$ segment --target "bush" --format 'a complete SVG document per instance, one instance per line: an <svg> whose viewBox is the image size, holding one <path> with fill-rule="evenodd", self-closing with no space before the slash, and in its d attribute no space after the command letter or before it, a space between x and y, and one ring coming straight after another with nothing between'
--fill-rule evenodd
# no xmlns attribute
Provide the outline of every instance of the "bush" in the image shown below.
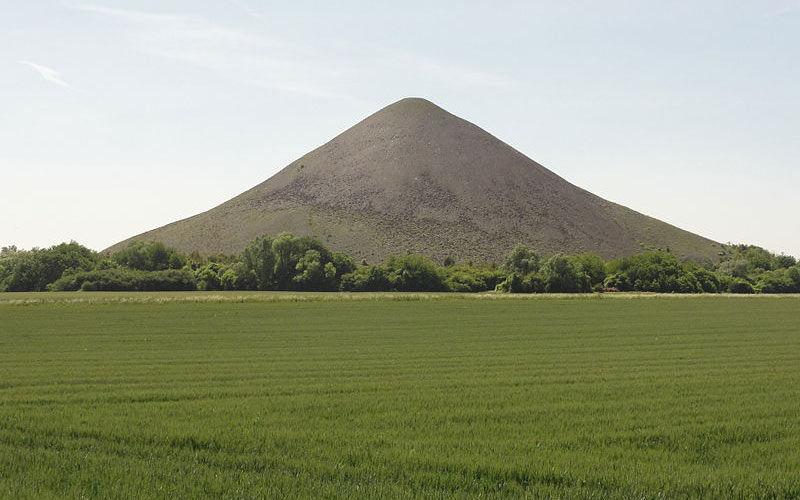
<svg viewBox="0 0 800 500"><path fill-rule="evenodd" d="M495 291L511 293L543 293L545 290L545 284L541 276L537 273L533 273L523 276L516 273L512 273L496 285Z"/></svg>
<svg viewBox="0 0 800 500"><path fill-rule="evenodd" d="M696 282L699 287L698 292L711 293L718 293L721 289L720 281L717 275L711 271L708 270L697 265L687 264L687 268L691 269L691 273L696 281Z"/></svg>
<svg viewBox="0 0 800 500"><path fill-rule="evenodd" d="M792 256L784 255L782 254L775 257L776 267L781 269L786 268L791 268L797 264L797 260Z"/></svg>
<svg viewBox="0 0 800 500"><path fill-rule="evenodd" d="M579 267L588 279L589 285L589 289L594 290L602 289L606 275L606 266L604 261L597 255L589 253L583 253L573 257L573 261L581 266Z"/></svg>
<svg viewBox="0 0 800 500"><path fill-rule="evenodd" d="M355 268L351 259L344 254L331 252L318 241L307 237L296 237L290 233L284 232L273 239L265 236L255 240L242 252L242 262L247 274L253 277L258 290L293 290L316 291L337 290L342 275L352 272Z"/></svg>
<svg viewBox="0 0 800 500"><path fill-rule="evenodd" d="M187 257L173 248L167 247L162 243L158 242L133 241L124 249L116 252L111 255L111 259L120 266L138 270L149 271L154 271L170 269L179 269L185 266L188 261Z"/></svg>
<svg viewBox="0 0 800 500"><path fill-rule="evenodd" d="M447 291L444 279L444 273L432 262L421 256L413 255L408 255L400 257L390 257L387 263L388 279L393 290L406 292Z"/></svg>
<svg viewBox="0 0 800 500"><path fill-rule="evenodd" d="M340 287L341 291L363 292L388 291L393 289L388 277L389 271L385 266L361 266L352 272L341 276Z"/></svg>
<svg viewBox="0 0 800 500"><path fill-rule="evenodd" d="M513 272L501 282L496 285L495 291L510 293L525 293L530 292L526 288L523 282L523 277L519 273Z"/></svg>
<svg viewBox="0 0 800 500"><path fill-rule="evenodd" d="M578 262L566 255L562 254L555 254L546 260L541 268L541 277L544 284L544 291L550 293L569 293L586 292L590 291L589 280Z"/></svg>
<svg viewBox="0 0 800 500"><path fill-rule="evenodd" d="M221 264L214 262L209 262L195 270L194 274L197 285L197 289L203 291L218 290L222 289L221 280L221 272L223 267Z"/></svg>
<svg viewBox="0 0 800 500"><path fill-rule="evenodd" d="M729 293L738 294L751 294L755 293L754 287L747 281L743 279L739 278L734 278L729 282L727 290Z"/></svg>
<svg viewBox="0 0 800 500"><path fill-rule="evenodd" d="M630 291L633 289L632 285L625 274L616 273L608 275L604 281L604 289L612 289L618 291Z"/></svg>
<svg viewBox="0 0 800 500"><path fill-rule="evenodd" d="M666 293L688 291L698 291L695 277L688 275L689 271L673 254L661 252L646 252L625 258L612 261L607 265L611 275L618 275L615 279L616 283L607 279L605 285L623 290L630 290L646 292L659 292Z"/></svg>
<svg viewBox="0 0 800 500"><path fill-rule="evenodd" d="M445 285L449 291L458 292L478 292L494 290L498 283L504 279L503 273L499 270L486 267L479 267L463 265L449 267L444 269L445 277Z"/></svg>
<svg viewBox="0 0 800 500"><path fill-rule="evenodd" d="M50 285L48 289L55 291L74 291L78 290L91 291L185 291L196 290L197 286L194 275L189 269L174 270L170 269L161 271L145 271L121 268L80 272L64 276Z"/></svg>
<svg viewBox="0 0 800 500"><path fill-rule="evenodd" d="M757 277L754 287L756 292L769 294L780 293L790 293L797 292L794 281L790 276L786 269L778 269L763 273Z"/></svg>
<svg viewBox="0 0 800 500"><path fill-rule="evenodd" d="M525 275L539 271L540 265L540 259L537 253L523 244L519 244L509 253L503 265L503 270L507 273L516 273L520 275Z"/></svg>
<svg viewBox="0 0 800 500"><path fill-rule="evenodd" d="M46 249L35 248L29 251L20 251L15 248L5 248L0 257L0 291L42 291L46 289L47 285L57 280L66 272L83 271L93 269L98 260L97 254L91 250L75 242L56 245Z"/></svg>

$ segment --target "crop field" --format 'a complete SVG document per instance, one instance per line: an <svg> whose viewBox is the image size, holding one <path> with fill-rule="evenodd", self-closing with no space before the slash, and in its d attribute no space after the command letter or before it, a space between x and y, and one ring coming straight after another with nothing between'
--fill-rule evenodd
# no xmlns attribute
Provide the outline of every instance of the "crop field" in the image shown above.
<svg viewBox="0 0 800 500"><path fill-rule="evenodd" d="M0 294L0 498L454 498L800 498L800 298L772 296L521 296L288 294L159 294Z"/></svg>

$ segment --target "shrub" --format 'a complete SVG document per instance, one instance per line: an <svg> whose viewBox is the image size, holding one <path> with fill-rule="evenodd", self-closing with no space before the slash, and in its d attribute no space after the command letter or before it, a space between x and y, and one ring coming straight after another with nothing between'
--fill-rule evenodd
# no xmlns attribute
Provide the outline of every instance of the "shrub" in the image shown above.
<svg viewBox="0 0 800 500"><path fill-rule="evenodd" d="M41 291L46 289L47 285L57 280L65 273L92 269L96 265L98 258L95 252L75 242L56 245L46 249L35 248L29 251L20 251L13 248L6 248L0 256L0 291Z"/></svg>
<svg viewBox="0 0 800 500"><path fill-rule="evenodd" d="M148 271L154 271L170 269L179 269L185 266L188 261L187 257L171 247L166 247L163 243L159 242L133 241L124 249L116 252L111 255L111 259L119 265L125 267L132 269Z"/></svg>
<svg viewBox="0 0 800 500"><path fill-rule="evenodd" d="M555 254L546 260L541 268L541 277L544 284L544 291L551 293L566 293L587 292L590 288L587 286L589 281L586 275L581 268L580 264L568 256L563 254Z"/></svg>
<svg viewBox="0 0 800 500"><path fill-rule="evenodd" d="M632 285L625 274L616 273L614 274L609 274L604 281L604 288L608 289L612 289L616 291L628 291L632 290Z"/></svg>
<svg viewBox="0 0 800 500"><path fill-rule="evenodd" d="M393 290L409 292L438 291L447 291L444 279L444 273L432 262L421 256L413 255L406 255L401 257L390 257L386 266L388 270L388 279Z"/></svg>
<svg viewBox="0 0 800 500"><path fill-rule="evenodd" d="M196 289L196 281L193 273L189 269L154 271L145 271L121 268L87 271L66 275L51 284L48 288L54 291L73 291L77 290L94 291L184 291Z"/></svg>
<svg viewBox="0 0 800 500"><path fill-rule="evenodd" d="M487 267L478 267L466 265L460 265L449 267L444 269L445 279L445 285L449 291L458 292L478 292L490 290L494 290L498 283L504 279L504 275L501 271Z"/></svg>
<svg viewBox="0 0 800 500"><path fill-rule="evenodd" d="M540 259L537 253L523 244L519 244L509 253L502 267L506 273L516 273L522 275L526 275L538 271L540 267Z"/></svg>
<svg viewBox="0 0 800 500"><path fill-rule="evenodd" d="M340 289L343 291L364 292L371 291L388 291L392 289L388 276L388 269L384 266L361 266L352 272L341 276Z"/></svg>
<svg viewBox="0 0 800 500"><path fill-rule="evenodd" d="M755 293L755 290L751 283L743 279L739 278L733 278L728 285L727 291L730 293L739 294L751 294Z"/></svg>
<svg viewBox="0 0 800 500"><path fill-rule="evenodd" d="M630 290L648 292L660 292L665 293L696 289L695 279L687 275L688 271L682 263L672 254L661 252L646 252L610 262L608 266L610 273L619 275L616 283L606 280L605 286L617 288L621 290ZM629 284L627 288L622 286Z"/></svg>
<svg viewBox="0 0 800 500"><path fill-rule="evenodd" d="M778 269L763 273L757 277L754 287L757 292L770 294L777 293L789 293L796 292L795 284L786 269Z"/></svg>
<svg viewBox="0 0 800 500"><path fill-rule="evenodd" d="M580 265L582 271L588 279L589 285L589 289L602 289L606 275L606 264L599 256L589 253L582 253L573 257L574 262Z"/></svg>

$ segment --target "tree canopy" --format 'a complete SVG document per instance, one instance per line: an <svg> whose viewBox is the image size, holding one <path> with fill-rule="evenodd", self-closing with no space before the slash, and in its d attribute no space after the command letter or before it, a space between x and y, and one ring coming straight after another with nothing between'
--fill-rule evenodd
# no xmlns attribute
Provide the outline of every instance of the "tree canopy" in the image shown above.
<svg viewBox="0 0 800 500"><path fill-rule="evenodd" d="M685 261L668 252L650 251L608 261L590 253L571 255L557 253L545 257L522 243L511 250L501 266L457 263L455 258L448 258L442 267L419 255L397 255L380 264L369 265L363 260L359 266L348 255L331 251L316 239L282 233L275 236L262 236L253 241L238 255L187 255L160 242L137 241L110 255L101 255L75 242L64 243L44 249L22 250L12 246L0 248L0 291L85 290L283 290L306 291L424 291L538 293L581 293L603 291L627 291L673 293L800 293L800 265L794 257L774 254L753 245L729 245L717 264Z"/></svg>

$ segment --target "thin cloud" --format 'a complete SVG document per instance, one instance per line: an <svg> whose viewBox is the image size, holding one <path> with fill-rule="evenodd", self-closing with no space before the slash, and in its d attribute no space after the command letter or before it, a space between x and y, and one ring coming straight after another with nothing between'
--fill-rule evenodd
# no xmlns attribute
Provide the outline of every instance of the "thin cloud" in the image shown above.
<svg viewBox="0 0 800 500"><path fill-rule="evenodd" d="M35 70L44 80L67 89L76 90L71 85L66 82L60 77L60 73L53 69L45 66L28 61L20 61L20 63L28 66Z"/></svg>
<svg viewBox="0 0 800 500"><path fill-rule="evenodd" d="M446 81L457 85L488 88L507 87L517 85L517 81L507 76L467 68L455 65L443 63L436 60L404 52L392 51L386 51L385 56L380 59L384 61L392 61L388 65L394 65L398 71L413 71L417 74L424 75L436 80Z"/></svg>
<svg viewBox="0 0 800 500"><path fill-rule="evenodd" d="M796 0L787 3L780 7L769 11L764 15L769 18L779 17L800 12L800 1Z"/></svg>
<svg viewBox="0 0 800 500"><path fill-rule="evenodd" d="M346 97L334 91L338 69L313 52L298 46L265 36L218 25L200 17L178 14L165 14L113 8L91 4L82 4L74 7L78 10L99 14L123 23L128 27L125 35L135 50L175 61L208 69L223 77L247 84L322 98Z"/></svg>
<svg viewBox="0 0 800 500"><path fill-rule="evenodd" d="M231 0L231 2L239 8L249 16L258 19L265 19L265 17L260 10L254 8L238 0Z"/></svg>
<svg viewBox="0 0 800 500"><path fill-rule="evenodd" d="M471 87L491 88L506 87L515 83L511 78L444 63L420 55L372 47L359 62L338 57L336 50L330 47L320 51L270 36L220 25L201 17L183 14L155 13L115 8L92 4L79 4L75 9L104 16L122 23L127 27L123 34L135 50L181 63L205 68L224 78L268 89L291 92L318 98L355 99L356 89L365 79L376 78L391 82L397 74L413 73L427 80ZM248 8L243 2L232 0L250 15L262 13Z"/></svg>

